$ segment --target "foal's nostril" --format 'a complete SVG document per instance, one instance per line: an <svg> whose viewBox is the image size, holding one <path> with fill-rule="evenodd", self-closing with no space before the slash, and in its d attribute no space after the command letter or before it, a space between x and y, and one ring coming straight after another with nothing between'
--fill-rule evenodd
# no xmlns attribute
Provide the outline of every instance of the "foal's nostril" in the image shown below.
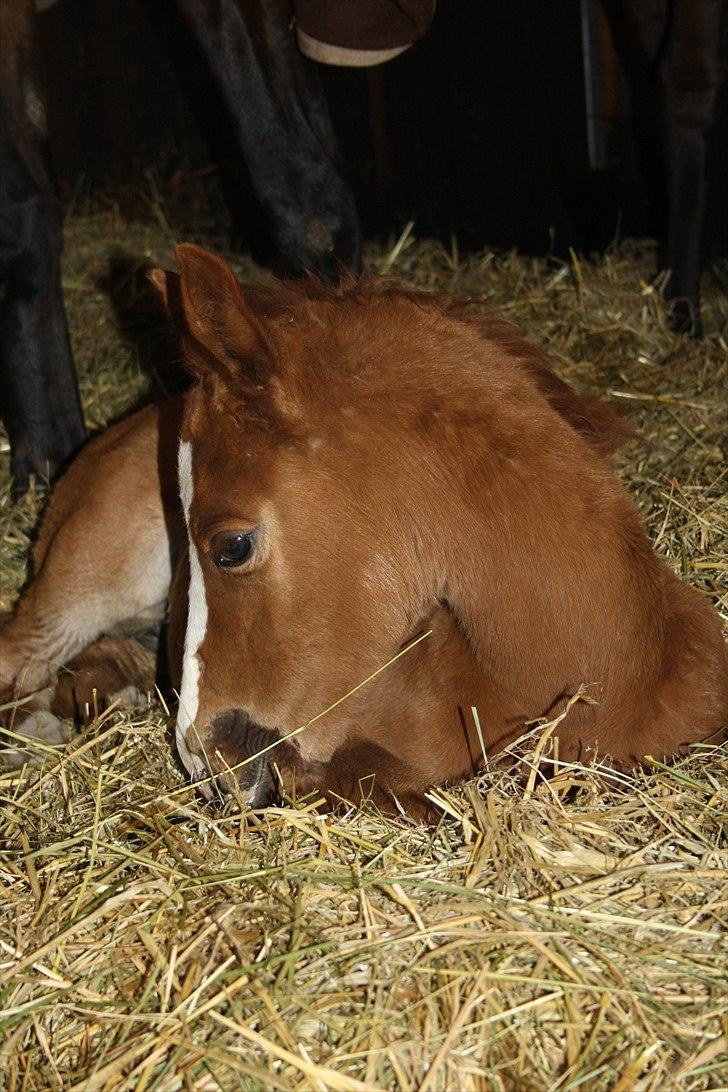
<svg viewBox="0 0 728 1092"><path fill-rule="evenodd" d="M250 807L255 808L265 807L275 802L275 784L272 772L268 763L261 758L251 763L249 768L255 771L253 780L244 786L247 794L247 801Z"/></svg>
<svg viewBox="0 0 728 1092"><path fill-rule="evenodd" d="M240 709L231 709L215 717L212 722L212 734L210 746L211 759L219 755L235 777L241 788L246 791L249 803L255 807L263 806L271 801L274 795L275 786L269 764L270 744L278 738L277 734L251 721L247 713Z"/></svg>

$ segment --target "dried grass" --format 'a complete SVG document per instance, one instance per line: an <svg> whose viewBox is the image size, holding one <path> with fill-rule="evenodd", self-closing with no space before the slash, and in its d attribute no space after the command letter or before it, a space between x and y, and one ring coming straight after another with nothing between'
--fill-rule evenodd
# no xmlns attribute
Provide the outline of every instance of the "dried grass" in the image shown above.
<svg viewBox="0 0 728 1092"><path fill-rule="evenodd" d="M8 1089L198 1089L699 1090L727 1085L724 918L728 903L728 849L725 838L728 752L701 748L670 770L657 764L626 786L569 766L550 787L523 786L501 771L458 789L435 792L444 816L435 831L367 811L323 817L305 802L249 816L200 803L176 766L164 709L108 710L72 746L29 774L0 774L0 974L1 1084ZM697 345L667 330L651 273L652 246L624 243L595 263L555 263L489 254L466 258L407 235L395 247L370 251L372 264L449 293L480 295L550 350L561 373L583 388L618 396L641 434L619 459L620 473L638 499L657 548L680 573L728 610L724 439L728 314L726 300L707 286L705 341ZM148 260L169 261L174 234L161 213L146 223L128 223L114 210L70 218L67 231L66 294L88 421L94 428L167 383L166 338L132 271ZM42 494L10 504L6 454L2 465L3 609L8 609L22 581Z"/></svg>

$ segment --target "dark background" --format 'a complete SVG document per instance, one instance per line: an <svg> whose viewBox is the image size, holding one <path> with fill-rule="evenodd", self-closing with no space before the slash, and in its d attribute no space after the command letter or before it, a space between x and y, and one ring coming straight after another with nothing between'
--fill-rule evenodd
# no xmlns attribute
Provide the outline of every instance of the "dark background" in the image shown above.
<svg viewBox="0 0 728 1092"><path fill-rule="evenodd" d="M653 236L659 232L663 210L637 169L628 90L615 55L608 23L595 4L596 130L603 147L596 160L588 145L581 7L578 0L440 0L430 32L407 53L379 68L362 71L320 67L341 149L343 170L354 186L367 236L394 234L413 217L416 235L456 236L462 248L489 246L563 255L570 246L589 253L624 235ZM246 247L260 232L260 215L251 199L244 166L236 159L223 108L171 0L61 0L41 15L46 93L54 158L63 197L101 190L131 205L155 181L164 191L174 179L183 192L190 179L219 197L232 214L235 243ZM728 92L724 86L711 139L712 176L706 231L709 258L728 254Z"/></svg>

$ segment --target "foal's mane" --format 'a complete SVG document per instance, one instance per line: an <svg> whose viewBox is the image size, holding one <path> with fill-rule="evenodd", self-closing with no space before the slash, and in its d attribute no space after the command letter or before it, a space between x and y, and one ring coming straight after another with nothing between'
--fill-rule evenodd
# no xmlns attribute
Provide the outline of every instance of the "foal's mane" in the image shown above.
<svg viewBox="0 0 728 1092"><path fill-rule="evenodd" d="M346 277L336 286L312 277L245 289L246 299L263 321L279 319L285 315L298 314L319 325L321 321L321 304L349 303L363 306L377 300L385 300L391 305L414 306L431 315L438 315L467 327L486 343L499 349L530 381L539 393L560 416L598 451L608 455L634 435L634 430L614 408L597 397L580 393L557 376L546 353L526 340L511 322L490 311L482 312L483 300L473 296L452 301L442 295L404 285L392 276ZM473 310L475 306L482 308L477 314Z"/></svg>

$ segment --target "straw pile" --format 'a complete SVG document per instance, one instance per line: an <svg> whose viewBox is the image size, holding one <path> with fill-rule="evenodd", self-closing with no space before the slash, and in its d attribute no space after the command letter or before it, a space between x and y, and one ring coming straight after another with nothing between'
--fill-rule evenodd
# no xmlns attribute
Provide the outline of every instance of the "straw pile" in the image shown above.
<svg viewBox="0 0 728 1092"><path fill-rule="evenodd" d="M174 762L165 708L108 710L68 749L31 771L0 774L0 1051L0 1084L9 1090L336 1089L500 1090L697 1090L726 1086L726 1000L722 925L728 903L728 852L724 835L728 773L726 750L699 749L672 769L655 766L626 787L617 780L608 791L588 770L569 768L553 786L525 789L502 772L438 794L443 818L436 830L384 819L374 811L320 816L310 801L252 816L201 804ZM448 293L480 295L549 349L562 376L618 400L641 434L618 459L620 473L638 500L658 550L681 575L727 608L725 548L728 525L723 454L728 304L707 285L705 341L698 345L671 333L664 322L651 245L623 244L596 262L551 263L488 253L468 258L406 234L395 246L370 252L371 265ZM67 231L66 296L88 422L94 428L169 383L165 336L134 271L150 261L169 262L175 233L162 216L131 224L113 210L70 218ZM42 505L41 490L13 506L2 455L2 610L8 610L24 578L27 552ZM235 260L242 275L256 275L249 263Z"/></svg>

